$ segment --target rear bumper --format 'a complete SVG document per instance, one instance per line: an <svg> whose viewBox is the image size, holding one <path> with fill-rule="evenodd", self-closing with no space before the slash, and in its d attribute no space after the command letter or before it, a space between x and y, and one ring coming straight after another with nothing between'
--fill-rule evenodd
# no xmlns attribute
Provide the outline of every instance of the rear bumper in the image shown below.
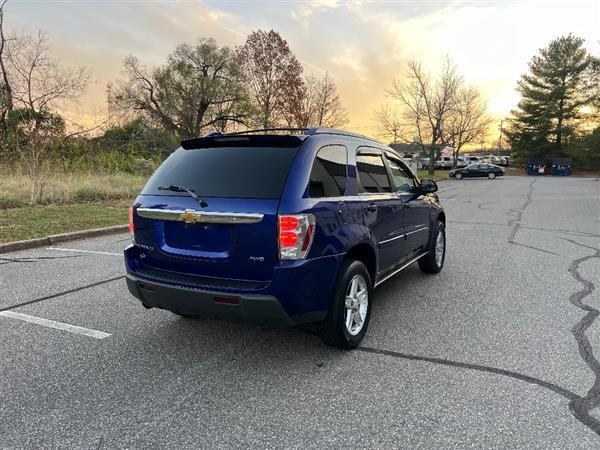
<svg viewBox="0 0 600 450"><path fill-rule="evenodd" d="M187 315L242 322L264 326L294 326L304 323L321 321L325 318L330 304L337 273L344 255L339 254L304 260L282 262L275 267L270 279L256 281L215 278L213 274L201 274L182 273L156 264L158 260L148 250L136 245L130 245L124 252L128 288L132 294L147 306L165 309Z"/></svg>
<svg viewBox="0 0 600 450"><path fill-rule="evenodd" d="M166 309L184 315L246 323L262 326L275 327L295 326L303 323L323 320L325 315L322 311L290 316L276 297L270 295L224 292L213 291L173 285L142 279L131 273L127 273L126 278L128 290L146 306Z"/></svg>

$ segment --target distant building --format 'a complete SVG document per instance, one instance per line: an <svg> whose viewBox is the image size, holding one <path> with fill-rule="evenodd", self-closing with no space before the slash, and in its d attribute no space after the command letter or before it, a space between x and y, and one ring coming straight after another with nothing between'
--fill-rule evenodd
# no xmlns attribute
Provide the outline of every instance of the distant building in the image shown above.
<svg viewBox="0 0 600 450"><path fill-rule="evenodd" d="M388 145L402 156L410 156L415 155L422 156L423 151L422 147L419 143L414 142L410 143L392 143Z"/></svg>

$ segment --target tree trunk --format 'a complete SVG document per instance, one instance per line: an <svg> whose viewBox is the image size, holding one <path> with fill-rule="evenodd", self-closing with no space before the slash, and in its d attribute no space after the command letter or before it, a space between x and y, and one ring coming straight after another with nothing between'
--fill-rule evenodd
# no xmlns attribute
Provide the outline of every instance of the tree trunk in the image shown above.
<svg viewBox="0 0 600 450"><path fill-rule="evenodd" d="M429 150L429 161L428 174L432 176L434 175L435 171L435 165L436 161L435 148L433 144L432 144Z"/></svg>
<svg viewBox="0 0 600 450"><path fill-rule="evenodd" d="M557 126L556 146L557 146L560 156L562 156L562 128L563 118L564 100L562 97L559 102L559 108Z"/></svg>
<svg viewBox="0 0 600 450"><path fill-rule="evenodd" d="M13 95L4 60L5 54L6 39L4 33L3 23L4 15L4 1L0 6L0 70L2 73L2 81L4 85L2 91L2 112L0 120L1 124L2 132L7 132L7 127L6 123L8 114L13 110Z"/></svg>

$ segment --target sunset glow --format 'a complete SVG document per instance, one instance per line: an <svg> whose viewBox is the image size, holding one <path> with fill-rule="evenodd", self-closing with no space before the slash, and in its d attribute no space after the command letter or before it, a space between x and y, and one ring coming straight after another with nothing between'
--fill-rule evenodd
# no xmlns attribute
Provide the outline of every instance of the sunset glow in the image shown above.
<svg viewBox="0 0 600 450"><path fill-rule="evenodd" d="M123 58L132 53L147 65L159 65L178 43L191 42L200 37L213 37L222 45L235 46L243 43L246 35L253 29L276 29L287 40L308 73L328 73L336 82L350 118L349 129L369 134L375 133L372 122L373 110L385 100L385 92L394 78L402 77L404 64L408 58L418 58L434 73L444 56L452 58L467 81L479 87L489 101L489 113L498 120L507 115L517 102L516 83L533 55L555 37L571 32L584 38L589 51L597 54L600 49L600 1L547 2L491 1L468 2L464 1L443 2L431 1L347 2L328 0L281 2L264 1L250 2L179 2L135 1L113 2L39 1L9 2L7 9L7 26L9 30L35 33L39 30L46 32L55 55L68 65L86 65L93 70L93 81L79 104L69 106L70 116L83 121L106 108L106 84L119 78Z"/></svg>

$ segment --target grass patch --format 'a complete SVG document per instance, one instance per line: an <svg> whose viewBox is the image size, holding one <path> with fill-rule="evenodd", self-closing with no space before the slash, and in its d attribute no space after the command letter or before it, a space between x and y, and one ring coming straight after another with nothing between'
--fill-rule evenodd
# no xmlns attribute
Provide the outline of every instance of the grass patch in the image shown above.
<svg viewBox="0 0 600 450"><path fill-rule="evenodd" d="M48 235L128 223L128 209L133 199L108 202L55 205L37 205L15 208L1 208L0 213L0 242L10 242L14 241L48 236Z"/></svg>
<svg viewBox="0 0 600 450"><path fill-rule="evenodd" d="M449 170L437 170L435 171L433 176L429 174L427 170L418 170L417 175L420 180L427 179L432 179L435 181L437 181L450 178L448 176Z"/></svg>

